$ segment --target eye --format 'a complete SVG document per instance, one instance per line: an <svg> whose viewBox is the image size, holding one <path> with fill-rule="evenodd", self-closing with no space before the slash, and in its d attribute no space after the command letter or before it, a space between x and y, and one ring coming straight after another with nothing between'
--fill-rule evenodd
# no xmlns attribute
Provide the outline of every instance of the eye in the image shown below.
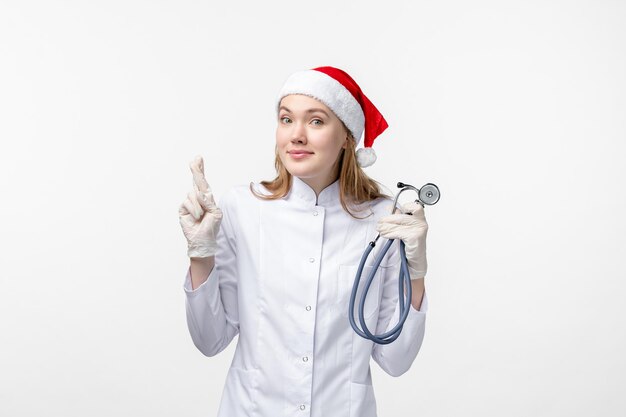
<svg viewBox="0 0 626 417"><path fill-rule="evenodd" d="M317 125L319 125L323 124L323 121L320 119L313 119L313 122L317 121L321 122Z"/></svg>
<svg viewBox="0 0 626 417"><path fill-rule="evenodd" d="M282 116L280 119L281 121L285 119L288 119L289 121L289 117L285 116Z"/></svg>

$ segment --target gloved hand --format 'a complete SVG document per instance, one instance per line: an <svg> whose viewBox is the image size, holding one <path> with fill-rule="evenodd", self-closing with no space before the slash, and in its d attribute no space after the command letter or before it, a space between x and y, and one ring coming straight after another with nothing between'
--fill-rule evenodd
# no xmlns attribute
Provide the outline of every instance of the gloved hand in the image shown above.
<svg viewBox="0 0 626 417"><path fill-rule="evenodd" d="M179 209L179 219L184 234L188 242L188 256L201 258L214 256L217 251L217 236L223 215L221 209L217 207L214 201L212 192L204 176L203 158L198 156L189 164L193 175L193 184L194 190L189 193L187 198L182 204Z"/></svg>
<svg viewBox="0 0 626 417"><path fill-rule="evenodd" d="M383 217L378 221L377 230L381 236L390 239L401 239L405 245L405 252L411 280L425 277L427 270L426 247L426 240L428 225L425 218L423 206L419 202L412 201L400 206L401 213L396 213Z"/></svg>

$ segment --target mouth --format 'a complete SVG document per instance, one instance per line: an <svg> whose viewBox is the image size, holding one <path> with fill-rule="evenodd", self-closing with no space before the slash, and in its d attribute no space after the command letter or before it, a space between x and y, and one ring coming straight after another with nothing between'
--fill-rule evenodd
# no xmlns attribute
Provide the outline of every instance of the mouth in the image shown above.
<svg viewBox="0 0 626 417"><path fill-rule="evenodd" d="M288 153L292 159L296 160L300 160L305 159L312 155L313 154L312 152L298 151L290 151L292 152L288 152Z"/></svg>

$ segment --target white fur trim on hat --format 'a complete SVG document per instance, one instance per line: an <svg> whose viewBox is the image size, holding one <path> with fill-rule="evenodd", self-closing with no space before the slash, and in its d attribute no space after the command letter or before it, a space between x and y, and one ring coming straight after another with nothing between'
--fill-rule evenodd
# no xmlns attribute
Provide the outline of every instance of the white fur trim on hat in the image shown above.
<svg viewBox="0 0 626 417"><path fill-rule="evenodd" d="M373 165L377 158L374 149L370 147L361 148L357 149L356 154L358 164L362 167L367 167Z"/></svg>
<svg viewBox="0 0 626 417"><path fill-rule="evenodd" d="M313 97L323 103L332 110L339 119L343 122L353 135L357 145L359 144L364 130L365 118L363 111L359 103L345 87L341 83L325 73L315 70L302 70L291 74L288 78L278 94L276 106L277 113L280 102L283 97L290 94L302 94Z"/></svg>

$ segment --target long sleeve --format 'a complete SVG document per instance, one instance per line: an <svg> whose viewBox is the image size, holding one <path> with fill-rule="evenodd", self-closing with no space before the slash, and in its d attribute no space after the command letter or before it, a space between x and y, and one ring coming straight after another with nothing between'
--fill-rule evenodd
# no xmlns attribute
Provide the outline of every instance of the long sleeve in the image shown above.
<svg viewBox="0 0 626 417"><path fill-rule="evenodd" d="M426 292L424 292L420 310L416 310L411 304L409 299L410 310L399 337L390 344L382 345L375 343L372 352L372 357L386 373L395 377L399 376L409 370L421 347L425 332L425 323L428 304ZM398 283L400 267L400 259L395 252L393 258L398 260L390 266L383 268L385 274L384 276L383 291L379 316L376 328L376 334L381 334L387 332L397 325L400 315L398 293ZM398 248L400 244L391 246Z"/></svg>
<svg viewBox="0 0 626 417"><path fill-rule="evenodd" d="M189 267L182 287L186 295L185 301L187 326L194 344L205 356L214 356L226 348L239 331L239 320L237 286L238 281L236 255L236 242L233 231L232 222L233 212L228 203L228 192L222 198L220 206L223 213L223 217L217 237L218 248L215 257L215 264L207 280L193 291L191 285L191 272Z"/></svg>

